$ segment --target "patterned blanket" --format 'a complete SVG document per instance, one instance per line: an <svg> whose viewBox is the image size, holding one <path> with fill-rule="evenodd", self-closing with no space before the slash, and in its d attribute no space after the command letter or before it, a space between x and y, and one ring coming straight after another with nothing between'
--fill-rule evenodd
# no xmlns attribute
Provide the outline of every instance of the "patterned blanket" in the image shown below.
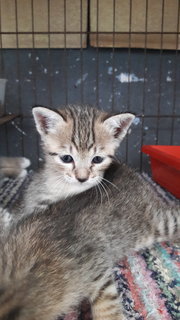
<svg viewBox="0 0 180 320"><path fill-rule="evenodd" d="M114 268L114 274L118 292L123 303L124 310L127 320L168 320L172 319L176 320L180 319L180 246L176 244L161 243L163 244L156 244L153 248L144 250L138 253L135 253L124 260L119 262ZM6 178L0 182L0 205L4 207L11 207L11 206L29 180L29 176L13 179ZM88 320L92 319L89 302L84 301L78 310L65 316L63 320ZM174 201L173 198L168 195L159 187L155 184L146 176L144 176L158 193L168 201Z"/></svg>

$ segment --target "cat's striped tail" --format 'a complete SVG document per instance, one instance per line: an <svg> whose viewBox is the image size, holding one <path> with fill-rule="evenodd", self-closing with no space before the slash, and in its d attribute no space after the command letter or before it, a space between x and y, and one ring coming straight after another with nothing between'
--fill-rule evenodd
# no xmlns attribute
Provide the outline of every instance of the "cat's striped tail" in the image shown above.
<svg viewBox="0 0 180 320"><path fill-rule="evenodd" d="M161 206L156 210L152 205L147 208L147 210L144 215L143 221L144 229L141 236L139 236L135 244L135 250L140 250L146 247L152 246L155 242L172 241L176 242L180 240L180 205L168 206Z"/></svg>
<svg viewBox="0 0 180 320"><path fill-rule="evenodd" d="M155 214L153 218L154 232L155 237L158 241L171 240L175 240L175 241L180 239L180 205L176 204L178 205L172 206L171 207L165 210L165 209L160 210Z"/></svg>

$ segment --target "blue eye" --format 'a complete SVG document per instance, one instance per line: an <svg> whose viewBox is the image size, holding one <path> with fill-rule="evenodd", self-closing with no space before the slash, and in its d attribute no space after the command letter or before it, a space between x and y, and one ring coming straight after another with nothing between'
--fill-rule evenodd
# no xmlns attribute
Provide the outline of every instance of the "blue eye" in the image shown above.
<svg viewBox="0 0 180 320"><path fill-rule="evenodd" d="M99 156L95 156L92 160L92 163L98 164L102 162L102 161L105 159Z"/></svg>
<svg viewBox="0 0 180 320"><path fill-rule="evenodd" d="M65 163L72 163L73 162L73 158L69 155L65 155L59 158Z"/></svg>

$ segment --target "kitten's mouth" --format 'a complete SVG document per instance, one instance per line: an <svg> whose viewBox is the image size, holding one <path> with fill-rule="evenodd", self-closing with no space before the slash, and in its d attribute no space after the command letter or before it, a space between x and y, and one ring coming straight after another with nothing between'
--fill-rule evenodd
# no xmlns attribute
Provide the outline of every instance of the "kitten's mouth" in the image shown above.
<svg viewBox="0 0 180 320"><path fill-rule="evenodd" d="M89 180L86 178L77 178L77 181L81 183L81 184L87 182Z"/></svg>
<svg viewBox="0 0 180 320"><path fill-rule="evenodd" d="M92 178L91 178L84 180L86 181L81 181L78 179L77 181L79 186L81 186L85 188L91 188L96 186L100 183L101 179L96 177Z"/></svg>
<svg viewBox="0 0 180 320"><path fill-rule="evenodd" d="M101 179L99 177L81 178L72 177L68 175L65 176L65 181L69 184L76 186L92 187L96 185L100 182Z"/></svg>

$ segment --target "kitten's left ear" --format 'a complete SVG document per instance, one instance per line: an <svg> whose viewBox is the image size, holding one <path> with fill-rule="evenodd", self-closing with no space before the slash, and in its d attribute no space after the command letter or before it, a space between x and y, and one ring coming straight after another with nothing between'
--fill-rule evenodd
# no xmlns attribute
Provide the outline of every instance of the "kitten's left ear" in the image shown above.
<svg viewBox="0 0 180 320"><path fill-rule="evenodd" d="M47 134L50 133L55 133L57 129L57 126L63 126L65 122L61 115L57 112L52 110L45 107L40 106L36 106L34 107L33 107L32 111L36 125L37 130L40 134L42 137Z"/></svg>
<svg viewBox="0 0 180 320"><path fill-rule="evenodd" d="M105 120L104 123L107 128L113 135L116 140L117 138L119 142L124 138L127 133L127 132L135 117L136 116L130 113L124 113L118 115L112 116Z"/></svg>

